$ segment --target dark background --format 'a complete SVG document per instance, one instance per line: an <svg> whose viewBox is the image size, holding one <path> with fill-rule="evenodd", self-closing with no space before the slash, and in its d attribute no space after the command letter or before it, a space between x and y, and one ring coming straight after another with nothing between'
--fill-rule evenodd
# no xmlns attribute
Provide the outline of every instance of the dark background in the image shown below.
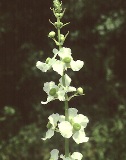
<svg viewBox="0 0 126 160"><path fill-rule="evenodd" d="M104 1L98 0L71 0L67 1L63 0L64 5L67 9L62 21L65 23L70 21L70 25L63 28L61 32L65 35L69 29L70 33L64 45L72 49L73 56L75 60L79 59L85 62L84 67L78 72L68 71L72 79L72 85L77 87L81 86L84 88L85 96L76 97L71 101L69 105L78 109L79 112L89 117L90 122L86 129L86 133L90 138L90 142L77 145L71 140L70 145L71 151L78 151L82 152L86 160L126 160L125 148L126 134L126 0L108 0ZM58 81L59 76L53 72L43 73L35 67L38 60L43 61L48 57L52 57L52 49L56 47L53 41L47 37L48 33L55 28L49 23L49 19L54 22L55 18L50 9L52 5L52 1L34 0L0 0L0 160L47 160L51 150L55 148L59 149L63 153L65 148L60 146L65 144L63 138L57 134L51 139L44 142L40 139L45 136L47 117L53 113L64 113L63 102L54 101L46 105L41 105L41 100L46 100L46 95L42 89L44 83L51 80Z"/></svg>

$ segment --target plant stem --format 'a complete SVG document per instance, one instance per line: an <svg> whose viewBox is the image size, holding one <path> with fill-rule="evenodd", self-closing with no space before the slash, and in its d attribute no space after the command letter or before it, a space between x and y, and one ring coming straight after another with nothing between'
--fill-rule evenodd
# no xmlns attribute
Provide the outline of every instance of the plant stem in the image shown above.
<svg viewBox="0 0 126 160"><path fill-rule="evenodd" d="M69 139L65 138L65 157L69 157ZM65 120L68 121L69 120L68 113L68 101L66 100L65 103ZM67 94L66 95L65 94L66 98L67 99Z"/></svg>
<svg viewBox="0 0 126 160"><path fill-rule="evenodd" d="M65 120L68 121L69 121L68 110L69 106L68 108L68 99L67 101L68 97L66 92L65 97L65 104L64 102L65 108ZM69 157L69 139L67 138L65 138L65 157ZM60 43L60 29L59 27L57 31L58 35L58 39L59 45ZM64 72L62 78L62 79L64 87L66 86L65 83L65 77ZM60 21L60 20L58 17L57 20L58 24ZM60 45L59 46L59 50L60 50L62 46Z"/></svg>
<svg viewBox="0 0 126 160"><path fill-rule="evenodd" d="M58 28L58 40L59 44L60 44L60 28ZM57 19L57 23L60 23L60 19L58 17ZM60 51L61 46L62 45L59 45L59 49Z"/></svg>

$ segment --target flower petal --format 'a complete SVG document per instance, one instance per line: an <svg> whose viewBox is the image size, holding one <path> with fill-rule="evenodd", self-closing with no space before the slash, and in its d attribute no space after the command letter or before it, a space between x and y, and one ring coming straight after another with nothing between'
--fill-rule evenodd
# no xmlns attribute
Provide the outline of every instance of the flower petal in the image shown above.
<svg viewBox="0 0 126 160"><path fill-rule="evenodd" d="M84 129L86 127L88 122L89 122L89 119L85 116L82 114L80 114L76 116L73 118L74 123L78 123L83 126Z"/></svg>
<svg viewBox="0 0 126 160"><path fill-rule="evenodd" d="M63 75L64 67L65 67L63 62L62 62L58 60L52 65L53 70L55 71L62 76Z"/></svg>
<svg viewBox="0 0 126 160"><path fill-rule="evenodd" d="M61 134L64 138L70 138L72 135L72 128L73 128L69 122L68 121L64 121L58 124L59 130Z"/></svg>
<svg viewBox="0 0 126 160"><path fill-rule="evenodd" d="M87 137L86 136L84 131L79 131L77 132L76 132L73 136L74 141L78 144L81 143L86 142L90 139Z"/></svg>
<svg viewBox="0 0 126 160"><path fill-rule="evenodd" d="M59 118L59 122L65 121L65 116L64 115L60 115Z"/></svg>
<svg viewBox="0 0 126 160"><path fill-rule="evenodd" d="M58 160L59 155L58 157L59 151L57 149L53 149L50 153L51 155L50 159L54 160Z"/></svg>
<svg viewBox="0 0 126 160"><path fill-rule="evenodd" d="M58 54L59 51L55 48L53 50L54 55Z"/></svg>
<svg viewBox="0 0 126 160"><path fill-rule="evenodd" d="M41 101L41 104L45 104L49 103L49 102L54 100L55 98L51 96L48 96L47 99L47 101L43 102L45 101Z"/></svg>
<svg viewBox="0 0 126 160"><path fill-rule="evenodd" d="M43 140L50 139L54 134L54 130L50 129L46 132L46 134L45 138L40 138Z"/></svg>
<svg viewBox="0 0 126 160"><path fill-rule="evenodd" d="M66 74L64 76L65 82L65 86L69 86L71 82L71 78ZM64 86L62 76L59 80L59 82L62 83L60 84Z"/></svg>
<svg viewBox="0 0 126 160"><path fill-rule="evenodd" d="M56 93L58 94L58 99L61 101L65 101L65 91L61 89L58 89L60 90Z"/></svg>
<svg viewBox="0 0 126 160"><path fill-rule="evenodd" d="M64 48L61 48L58 54L61 59L62 57L62 59L66 57L71 57L71 53L72 55L71 50L72 49L68 48L62 47Z"/></svg>
<svg viewBox="0 0 126 160"><path fill-rule="evenodd" d="M70 108L68 109L69 119L73 119L76 115L77 117L77 112L79 111L75 108Z"/></svg>
<svg viewBox="0 0 126 160"><path fill-rule="evenodd" d="M71 92L76 91L76 88L71 86L69 86L67 90L67 92Z"/></svg>
<svg viewBox="0 0 126 160"><path fill-rule="evenodd" d="M80 60L74 61L74 60L70 62L71 69L74 71L78 71L83 67L84 63L84 62Z"/></svg>
<svg viewBox="0 0 126 160"><path fill-rule="evenodd" d="M53 128L54 130L57 125L57 123L59 119L59 114L58 113L54 114L54 113L48 117L49 120L52 125L52 130Z"/></svg>
<svg viewBox="0 0 126 160"><path fill-rule="evenodd" d="M36 64L36 67L42 71L43 72L47 72L48 69L49 71L50 67L48 64L38 61Z"/></svg>
<svg viewBox="0 0 126 160"><path fill-rule="evenodd" d="M51 81L52 82L48 82L44 83L43 91L44 90L48 95L50 90L52 88L57 88L57 85L56 87L55 82Z"/></svg>
<svg viewBox="0 0 126 160"><path fill-rule="evenodd" d="M61 159L66 160L73 160L73 159L69 157L65 157L65 156L61 154L60 157Z"/></svg>
<svg viewBox="0 0 126 160"><path fill-rule="evenodd" d="M84 157L83 156L82 154L78 152L74 152L71 156L71 158L75 159L76 160L80 160Z"/></svg>

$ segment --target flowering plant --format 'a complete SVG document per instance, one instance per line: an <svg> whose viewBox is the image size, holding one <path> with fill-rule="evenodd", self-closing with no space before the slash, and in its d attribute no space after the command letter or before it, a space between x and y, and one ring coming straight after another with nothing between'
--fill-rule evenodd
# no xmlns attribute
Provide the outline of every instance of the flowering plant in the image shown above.
<svg viewBox="0 0 126 160"><path fill-rule="evenodd" d="M58 49L53 49L53 54L52 58L48 57L44 62L38 61L35 66L43 72L46 72L51 69L58 73L61 77L58 84L56 84L52 81L44 83L44 85L43 89L47 94L47 100L40 103L45 104L46 104L56 99L60 101L64 101L65 109L65 115L60 115L57 113L53 114L48 117L48 122L47 127L48 129L44 138L41 139L44 140L44 141L51 138L54 134L56 132L60 133L63 138L64 136L65 140L65 155L61 154L62 155L59 155L59 151L57 149L53 149L50 153L50 160L56 160L60 158L64 160L81 160L83 156L80 152L75 152L71 154L69 152L69 138L71 138L72 137L74 141L78 144L85 142L87 142L89 138L86 135L84 130L87 125L89 121L87 117L82 114L78 114L78 110L75 108L69 108L68 103L71 99L72 98L76 96L83 95L83 90L81 87L77 88L71 86L71 78L65 73L68 69L72 69L72 71L78 71L83 67L84 63L83 61L79 60L74 60L72 56L72 52L70 48L64 47L63 46L64 42L67 37L69 33L69 32L65 35L61 34L61 28L62 28L70 23L62 24L61 20L66 10L62 8L62 4L63 3L58 0L53 0L53 9L50 10L52 10L55 17L56 17L57 21L53 23L49 20L52 25L57 29L57 41L55 37L56 33L53 31L50 32L48 36L49 37L55 42L56 46L58 46ZM67 96L69 92L73 92L71 96Z"/></svg>

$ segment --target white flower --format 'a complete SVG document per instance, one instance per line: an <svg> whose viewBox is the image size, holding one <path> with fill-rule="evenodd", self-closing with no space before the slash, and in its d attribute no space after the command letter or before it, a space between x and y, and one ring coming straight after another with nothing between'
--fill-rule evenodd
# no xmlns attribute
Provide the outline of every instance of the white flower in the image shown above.
<svg viewBox="0 0 126 160"><path fill-rule="evenodd" d="M58 124L58 127L61 134L64 138L70 138L72 135L72 130L73 128L71 124L67 121L62 121L62 122Z"/></svg>
<svg viewBox="0 0 126 160"><path fill-rule="evenodd" d="M59 118L59 114L57 113L55 114L53 114L48 117L49 121L48 123L50 126L47 132L46 131L46 135L44 139L43 137L42 140L50 139L54 134L55 129L56 129Z"/></svg>
<svg viewBox="0 0 126 160"><path fill-rule="evenodd" d="M46 104L50 102L51 101L56 100L54 99L59 99L61 101L65 101L65 95L66 93L76 91L76 88L72 86L70 86L71 80L71 79L66 73L64 76L65 88L64 86L62 78L60 78L59 82L60 82L58 86L54 84L56 83L54 82L53 81L44 83L44 85L43 89L47 94L48 96L46 101L45 102L41 101L42 104Z"/></svg>
<svg viewBox="0 0 126 160"><path fill-rule="evenodd" d="M74 152L70 157L65 157L64 155L60 155L60 159L61 158L64 160L80 160L84 157L83 156L82 154L78 152Z"/></svg>
<svg viewBox="0 0 126 160"><path fill-rule="evenodd" d="M49 102L54 100L55 98L56 93L58 90L58 86L54 84L56 83L52 81L50 82L48 82L44 83L44 85L43 89L47 94L48 95L47 100L46 102L41 101L42 104L47 104ZM52 93L49 92L52 91Z"/></svg>
<svg viewBox="0 0 126 160"><path fill-rule="evenodd" d="M71 55L72 53L71 54L71 50L70 48L66 48L64 47L60 49L58 53L57 51L57 53L59 56L61 60L62 61L57 60L53 66L53 70L55 71L62 76L65 69L66 71L68 67L69 68L70 68L74 71L78 71L83 67L84 63L84 62L80 60L74 61Z"/></svg>
<svg viewBox="0 0 126 160"><path fill-rule="evenodd" d="M57 149L53 149L50 153L51 155L50 160L58 160L59 156L58 157L59 151Z"/></svg>
<svg viewBox="0 0 126 160"><path fill-rule="evenodd" d="M69 120L71 124L73 127L73 136L72 136L74 140L77 144L85 142L87 142L89 138L87 137L86 136L84 130L84 129L87 125L87 124L89 121L87 117L81 114L77 114L78 110L74 108L69 108L68 111L69 116Z"/></svg>
<svg viewBox="0 0 126 160"><path fill-rule="evenodd" d="M39 60L36 64L36 67L42 71L42 72L46 72L50 69L51 69L54 64L55 64L57 60L55 59L56 55L57 57L58 51L57 49L53 49L53 51L54 55L52 59L51 57L48 61L49 62L44 63L40 61Z"/></svg>
<svg viewBox="0 0 126 160"><path fill-rule="evenodd" d="M58 123L59 131L64 138L70 138L72 135L73 140L78 144L80 143L87 142L89 138L87 137L86 136L84 130L84 129L87 125L87 124L89 121L87 117L81 114L77 114L78 110L74 108L69 108L68 111L69 118L69 122L67 121L65 121L65 116L61 115L59 117L59 123L60 121L59 125Z"/></svg>
<svg viewBox="0 0 126 160"><path fill-rule="evenodd" d="M44 85L43 89L47 94L48 95L47 100L46 102L41 101L42 104L46 104L50 102L51 101L56 100L54 99L59 99L61 101L65 101L65 89L64 91L63 87L57 87L59 86L55 85L55 82L51 81L52 82L48 82L44 83Z"/></svg>

